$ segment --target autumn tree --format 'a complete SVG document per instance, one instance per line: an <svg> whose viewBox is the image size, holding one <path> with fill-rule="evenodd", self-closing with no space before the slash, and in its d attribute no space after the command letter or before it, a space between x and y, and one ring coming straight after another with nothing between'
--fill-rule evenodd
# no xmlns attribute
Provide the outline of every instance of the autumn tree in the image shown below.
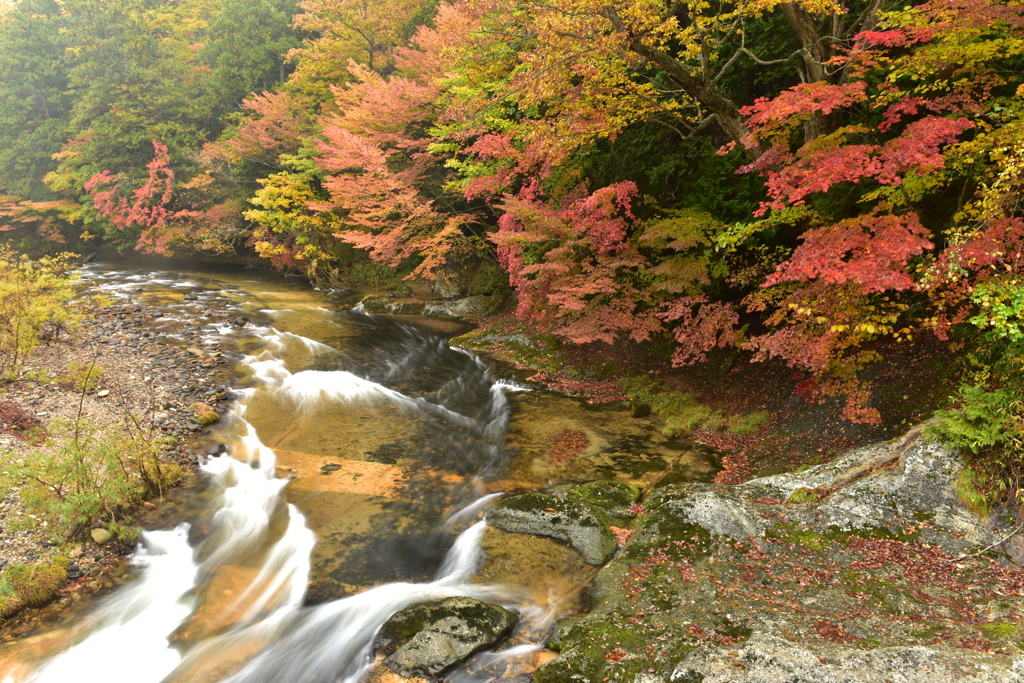
<svg viewBox="0 0 1024 683"><path fill-rule="evenodd" d="M1024 229L1018 204L1020 152L1019 120L1021 83L1008 66L1020 58L1022 45L1016 37L1024 23L1024 9L983 0L964 3L937 0L883 16L878 30L859 33L853 52L840 64L852 75L846 84L811 83L800 85L746 108L750 126L766 153L747 167L766 176L768 197L758 214L774 217L734 228L731 239L747 239L765 230L799 226L800 243L763 283L763 291L748 298L748 310L765 313L770 330L748 342L760 358L780 357L811 374L818 393L847 395L847 417L867 421L879 420L878 412L866 405L870 390L857 376L866 363L878 358L877 342L883 339L907 340L924 329L946 338L952 326L972 318L992 326L1017 324L1009 318L988 318L984 304L993 291L1002 291L1001 302L1013 298ZM843 111L862 113L847 124L799 146L799 132L811 117ZM922 298L928 302L928 314L921 311Z"/></svg>

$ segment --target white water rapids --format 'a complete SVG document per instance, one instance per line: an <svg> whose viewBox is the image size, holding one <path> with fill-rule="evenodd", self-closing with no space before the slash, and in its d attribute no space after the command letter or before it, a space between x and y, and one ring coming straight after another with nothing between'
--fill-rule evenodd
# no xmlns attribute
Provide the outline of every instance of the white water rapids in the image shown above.
<svg viewBox="0 0 1024 683"><path fill-rule="evenodd" d="M169 681L217 680L249 683L295 681L358 681L372 663L374 634L394 612L411 604L453 596L476 596L522 612L514 589L470 583L479 559L483 522L477 522L461 533L446 556L436 578L428 583L389 583L346 598L312 607L303 607L310 573L310 555L317 541L299 509L285 501L282 493L289 480L277 477L275 452L261 441L256 428L247 421L247 412L255 396L273 394L276 403L292 407L291 420L308 423L327 405L356 405L367 401L388 402L401 411L416 413L471 431L490 443L503 438L509 413L505 392L518 388L490 380L489 403L477 420L441 403L414 398L344 370L288 369L285 358L307 360L338 351L308 338L272 329L261 330L260 348L241 362L251 374L250 387L237 391L237 401L226 419L236 434L226 454L208 459L202 467L218 494L217 511L209 518L210 534L200 547L190 547L188 527L145 533L132 561L139 569L138 579L123 586L95 612L79 641L20 680L7 676L5 683L64 683L69 680L138 683ZM233 614L229 626L181 651L172 646L172 635L198 606L198 589L220 570L233 565L252 569L228 610ZM440 522L440 527L470 524L499 493L473 500ZM541 646L528 643L487 657L522 657ZM459 378L439 393L458 391ZM223 677L216 670L226 661L229 665ZM480 470L495 465L482 461Z"/></svg>

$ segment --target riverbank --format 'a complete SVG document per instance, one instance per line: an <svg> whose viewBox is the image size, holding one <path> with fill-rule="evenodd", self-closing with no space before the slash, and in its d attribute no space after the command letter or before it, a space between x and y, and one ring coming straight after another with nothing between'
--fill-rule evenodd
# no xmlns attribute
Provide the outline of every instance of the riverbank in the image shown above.
<svg viewBox="0 0 1024 683"><path fill-rule="evenodd" d="M136 435L160 446L159 460L167 467L189 471L199 462L192 438L216 418L228 396L223 369L231 365L230 354L202 335L202 328L226 313L210 311L188 315L179 310L167 312L166 301L149 301L138 291L117 291L96 299L94 287L88 287L72 304L83 314L79 325L51 343L37 348L21 377L0 387L0 455L7 470L23 461L55 453L60 435L70 429L102 440L122 432L127 421ZM23 607L57 598L69 602L112 586L111 577L121 570L135 542L116 538L102 519L85 528L72 525L56 527L25 503L22 486L9 486L0 505L0 568L15 594L0 598L3 618L8 618ZM116 510L113 522L131 525L131 517L159 505L160 491L154 499L141 501L134 510ZM31 619L5 627L2 637L9 640L32 628ZM12 585L23 573L27 586Z"/></svg>

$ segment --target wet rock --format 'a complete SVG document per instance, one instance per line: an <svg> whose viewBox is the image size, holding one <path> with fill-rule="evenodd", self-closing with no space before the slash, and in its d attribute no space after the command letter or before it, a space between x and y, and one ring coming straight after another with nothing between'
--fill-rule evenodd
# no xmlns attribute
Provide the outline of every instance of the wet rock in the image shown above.
<svg viewBox="0 0 1024 683"><path fill-rule="evenodd" d="M618 548L615 538L609 527L613 521L605 510L570 498L560 498L539 493L527 493L506 498L495 505L486 515L487 523L509 532L546 536L567 542L579 552L588 564L601 565L608 561Z"/></svg>
<svg viewBox="0 0 1024 683"><path fill-rule="evenodd" d="M650 404L636 401L632 401L630 404L630 411L631 417L640 418L650 415L652 410Z"/></svg>
<svg viewBox="0 0 1024 683"><path fill-rule="evenodd" d="M95 528L91 530L91 536L94 542L100 545L104 545L112 540L112 534L108 530L101 528Z"/></svg>
<svg viewBox="0 0 1024 683"><path fill-rule="evenodd" d="M465 319L482 308L484 301L483 297L474 296L451 301L433 302L426 304L423 311L425 315L454 318L459 319Z"/></svg>
<svg viewBox="0 0 1024 683"><path fill-rule="evenodd" d="M566 485L554 487L553 491L556 495L580 501L589 505L603 508L611 517L621 519L635 516L631 509L639 499L641 492L638 487L621 482L611 481L596 481L580 485Z"/></svg>
<svg viewBox="0 0 1024 683"><path fill-rule="evenodd" d="M509 633L519 619L515 614L499 606L466 597L453 597L441 601L410 606L396 613L385 623L377 637L375 647L390 653L384 662L402 676L424 675L430 677L439 676L478 652L494 645Z"/></svg>
<svg viewBox="0 0 1024 683"><path fill-rule="evenodd" d="M362 300L363 308L367 313L378 314L407 315L421 315L424 311L424 302L413 300L392 300L386 297L370 295L366 297Z"/></svg>
<svg viewBox="0 0 1024 683"><path fill-rule="evenodd" d="M653 490L643 502L647 513L634 519L626 547L598 572L592 587L590 613L562 622L549 645L561 654L536 672L535 683L564 683L611 679L669 683L841 683L895 681L1024 681L1024 658L1016 644L1024 628L1024 594L1018 589L1019 573L972 553L1006 536L1017 523L995 513L987 522L976 517L956 499L955 484L962 464L956 451L926 440L918 428L899 439L855 450L808 471L763 478L733 486L677 482Z"/></svg>

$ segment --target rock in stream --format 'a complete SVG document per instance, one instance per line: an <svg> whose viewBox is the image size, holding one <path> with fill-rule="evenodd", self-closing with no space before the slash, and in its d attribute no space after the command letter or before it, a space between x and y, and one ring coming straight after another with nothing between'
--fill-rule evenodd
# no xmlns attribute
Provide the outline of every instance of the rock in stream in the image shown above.
<svg viewBox="0 0 1024 683"><path fill-rule="evenodd" d="M502 607L467 597L453 597L440 601L409 606L396 613L385 623L377 637L375 648L389 654L384 662L396 672L406 677L419 676L437 677L475 654L492 646L507 635L518 621L518 616Z"/></svg>

